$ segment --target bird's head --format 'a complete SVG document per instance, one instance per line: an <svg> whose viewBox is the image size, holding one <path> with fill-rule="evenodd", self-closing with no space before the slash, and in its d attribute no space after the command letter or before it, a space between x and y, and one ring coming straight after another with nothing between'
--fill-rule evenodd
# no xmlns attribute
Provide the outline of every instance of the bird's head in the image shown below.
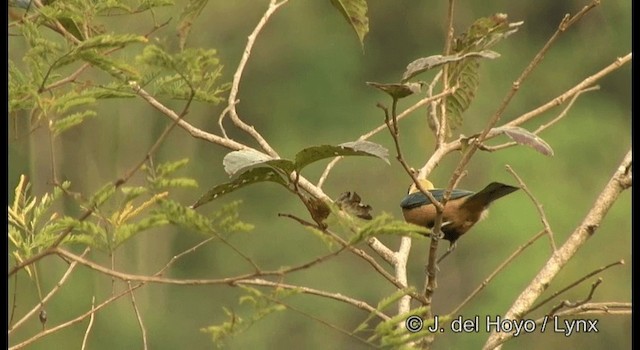
<svg viewBox="0 0 640 350"><path fill-rule="evenodd" d="M432 183L428 180L424 179L418 179L421 185L425 190L429 190L434 189L434 187ZM408 194L417 193L415 192L420 192L420 190L416 185L415 183L412 183L410 187L409 186Z"/></svg>

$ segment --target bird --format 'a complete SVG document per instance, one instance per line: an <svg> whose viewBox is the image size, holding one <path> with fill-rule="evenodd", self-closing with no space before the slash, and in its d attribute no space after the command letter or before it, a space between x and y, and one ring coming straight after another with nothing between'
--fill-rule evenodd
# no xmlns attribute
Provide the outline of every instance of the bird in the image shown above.
<svg viewBox="0 0 640 350"><path fill-rule="evenodd" d="M477 192L461 189L453 189L443 211L441 229L444 239L450 242L448 253L455 248L457 240L479 221L487 217L489 205L494 201L515 191L520 188L496 182L492 182L483 189ZM405 221L414 224L432 229L434 225L437 214L436 208L428 197L417 188L415 184L411 184L407 196L400 203ZM430 192L437 201L442 202L446 189L435 189L432 183L425 179L418 179L425 191Z"/></svg>

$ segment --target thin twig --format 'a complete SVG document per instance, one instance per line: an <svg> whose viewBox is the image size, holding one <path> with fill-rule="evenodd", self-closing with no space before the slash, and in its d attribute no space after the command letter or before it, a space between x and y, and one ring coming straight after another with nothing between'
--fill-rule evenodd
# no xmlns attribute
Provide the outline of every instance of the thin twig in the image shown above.
<svg viewBox="0 0 640 350"><path fill-rule="evenodd" d="M220 128L222 134L225 139L229 139L223 124L224 117L229 113L230 109L238 103L239 103L239 99L229 103L226 108L222 111L218 119L218 124Z"/></svg>
<svg viewBox="0 0 640 350"><path fill-rule="evenodd" d="M288 304L269 296L264 296L273 302L283 306L292 311L302 315L314 321L327 327L351 338L359 341L364 344L369 348L382 348L372 343L368 340L355 335L354 332L349 332L336 326L331 323L310 314L298 308L292 306Z"/></svg>
<svg viewBox="0 0 640 350"><path fill-rule="evenodd" d="M477 295L505 268L519 255L527 248L533 244L534 242L545 234L545 230L539 232L526 242L515 250L508 258L504 261L486 278L482 282L477 288L473 291L457 306L450 312L447 314L452 315L457 315L460 310Z"/></svg>
<svg viewBox="0 0 640 350"><path fill-rule="evenodd" d="M569 316L600 315L632 315L632 303L610 302L606 302L604 303L589 303L570 309L559 312L552 317L556 318ZM538 325L547 321L550 316L545 316L535 321Z"/></svg>
<svg viewBox="0 0 640 350"><path fill-rule="evenodd" d="M206 239L192 247L184 251L183 252L172 257L168 263L155 274L153 275L158 276L162 276L166 270L178 260L185 255L192 253L199 248L204 245L217 238L213 236Z"/></svg>
<svg viewBox="0 0 640 350"><path fill-rule="evenodd" d="M40 303L34 307L28 312L18 321L12 326L8 330L9 335L16 329L38 312L55 294L66 281L78 264L78 261L73 261L69 266L61 278L45 297L41 299ZM91 249L87 247L79 257L84 257Z"/></svg>
<svg viewBox="0 0 640 350"><path fill-rule="evenodd" d="M353 246L336 234L327 229L321 229L316 225L292 215L288 214L279 214L282 216L290 218L298 222L303 225L323 231L342 246L361 258L371 265L374 269L390 282L398 289L406 289L406 282L403 283L395 277L387 272L381 265L377 263L375 259L362 250ZM395 258L396 260L396 254L389 250L390 257L389 258L391 266L396 266ZM408 295L421 302L425 302L424 301L419 294L412 292L408 292ZM388 249L387 247L383 245L384 249ZM285 271L289 273L291 269Z"/></svg>
<svg viewBox="0 0 640 350"><path fill-rule="evenodd" d="M598 90L599 86L598 85L586 88L575 93L569 102L561 112L561 113L550 121L546 123L541 124L537 129L532 132L535 135L539 135L541 132L550 127L558 122L567 115L569 110L570 110L577 99L582 93L590 91ZM518 143L512 141L508 142L494 146L490 146L482 145L481 148L484 151L493 152L518 145ZM489 135L493 135L493 132L490 132Z"/></svg>
<svg viewBox="0 0 640 350"><path fill-rule="evenodd" d="M631 52L629 54L621 58L616 59L616 61L589 77L582 81L578 84L545 104L537 108L532 111L528 112L513 120L504 124L503 126L518 126L528 121L552 108L562 104L567 100L572 98L577 94L588 89L600 79L604 77L631 61ZM461 144L462 136L457 141L446 143L443 148L440 148L435 151L420 170L418 174L419 178L427 178L430 173L439 163L443 157L452 152L462 149ZM498 135L493 128L484 139L485 141ZM481 142L482 149L488 149Z"/></svg>
<svg viewBox="0 0 640 350"><path fill-rule="evenodd" d="M298 291L306 294L315 295L343 302L376 315L381 319L386 321L390 319L389 317L372 306L363 301L348 297L338 293L332 293L307 287L284 284L256 278L257 279L245 279L234 282L235 285L249 285L266 286L285 289Z"/></svg>
<svg viewBox="0 0 640 350"><path fill-rule="evenodd" d="M17 306L17 301L18 287L17 282L18 284L18 274L14 275L14 290L12 300L12 304L9 321L8 323L9 333L13 327L12 322L13 324L13 319L15 315L15 311Z"/></svg>
<svg viewBox="0 0 640 350"><path fill-rule="evenodd" d="M88 311L81 315L75 318L57 326L43 331L24 341L9 348L8 350L16 350L21 349L45 336L55 333L62 329L66 328L83 321L85 319L109 304L130 292L129 290L125 290L119 294L113 296L106 300L102 303L95 307L93 307ZM133 287L134 290L140 287L145 284L140 284Z"/></svg>
<svg viewBox="0 0 640 350"><path fill-rule="evenodd" d="M130 82L132 89L143 99L153 107L174 121L177 121L178 126L185 130L193 137L217 144L232 150L238 150L250 148L233 140L224 138L217 135L206 132L203 130L195 127L189 123L181 119L181 117L175 112L161 103L152 96L135 82Z"/></svg>
<svg viewBox="0 0 640 350"><path fill-rule="evenodd" d="M425 97L396 116L396 120L399 121L409 116L413 112L419 108L445 97L455 92L455 89L449 89L435 95ZM336 164L339 161L345 157L336 157L327 165L320 178L317 184L317 187L321 188L326 180L330 172ZM370 131L362 135L358 139L359 141L368 139L374 135L388 128L385 122Z"/></svg>
<svg viewBox="0 0 640 350"><path fill-rule="evenodd" d="M584 8L572 18L566 16L561 22L557 30L539 51L529 64L512 85L512 87L506 95L496 111L479 136L467 149L463 155L456 168L450 181L447 192L451 190L453 184L463 171L478 148L485 140L491 129L495 126L502 116L505 110L516 94L524 81L528 78L531 73L540 63L550 48L555 42L560 35L576 22L576 19L582 18L586 12L592 8L588 6Z"/></svg>
<svg viewBox="0 0 640 350"><path fill-rule="evenodd" d="M620 260L595 270L586 275L574 282L570 284L566 287L559 290L555 292L550 296L529 309L524 315L526 315L532 312L542 306L556 297L561 294L569 290L578 285L584 281L597 274L607 269L617 265L623 265L625 260Z"/></svg>
<svg viewBox="0 0 640 350"><path fill-rule="evenodd" d="M567 300L562 301L560 304L552 308L547 315L552 316L557 313L560 309L565 308L569 308L569 309L578 307L587 303L587 302L592 300L594 294L597 287L601 284L603 280L602 278L598 278L592 285L588 294L584 299L575 302L571 302Z"/></svg>
<svg viewBox="0 0 640 350"><path fill-rule="evenodd" d="M631 170L632 154L630 149L616 170L579 226L573 232L562 246L558 248L532 281L520 294L506 313L503 319L519 320L532 307L534 302L546 289L554 278L567 263L596 231L609 210L624 190L629 188L630 179L632 175ZM484 346L485 349L494 349L513 336L513 332L494 332L489 337Z"/></svg>
<svg viewBox="0 0 640 350"><path fill-rule="evenodd" d="M595 85L597 81L630 62L632 57L632 53L629 53L622 57L618 58L612 63L607 66L596 73L586 78L576 85L559 96L551 100L545 104L535 109L524 114L505 124L507 126L515 126L520 125L540 114L550 109L563 103L568 99L572 98L575 95L591 86Z"/></svg>
<svg viewBox="0 0 640 350"><path fill-rule="evenodd" d="M84 334L82 344L80 349L85 350L88 340L89 335L92 328L95 317L95 312L91 312L89 322L88 324ZM91 308L93 309L95 306L95 296L92 297Z"/></svg>
<svg viewBox="0 0 640 350"><path fill-rule="evenodd" d="M143 345L143 349L146 350L148 349L146 328L145 327L141 316L137 306L136 303L134 294L135 294L132 289L131 281L127 281L127 282L129 289L129 293L131 297L132 306L133 306L136 317L142 333Z"/></svg>
<svg viewBox="0 0 640 350"><path fill-rule="evenodd" d="M513 175L519 183L520 187L527 195L529 197L536 207L543 225L545 231L549 238L551 247L553 252L557 251L557 247L555 242L554 235L547 218L543 206L535 197L528 187L517 173L508 165L506 165L507 171Z"/></svg>
<svg viewBox="0 0 640 350"><path fill-rule="evenodd" d="M269 19L280 6L284 5L289 0L282 0L279 2L275 0L271 0L268 8L249 37L236 71L234 75L228 100L229 107L228 114L234 124L235 125L255 139L263 150L272 157L277 158L279 157L277 153L262 136L256 131L254 127L247 124L241 120L237 113L236 106L237 96L242 75L247 62L251 54L252 49L257 37ZM222 124L224 117L228 113L222 113L218 122Z"/></svg>
<svg viewBox="0 0 640 350"><path fill-rule="evenodd" d="M447 10L447 28L443 53L444 57L450 55L454 34L453 20L454 16L454 8L455 0L449 0ZM448 132L448 117L446 111L446 103L444 102L439 103L440 109L440 115L438 128L436 134L436 149L440 148L445 142ZM447 90L449 87L449 65L444 65L442 72L442 78L443 90ZM426 316L430 318L431 314Z"/></svg>

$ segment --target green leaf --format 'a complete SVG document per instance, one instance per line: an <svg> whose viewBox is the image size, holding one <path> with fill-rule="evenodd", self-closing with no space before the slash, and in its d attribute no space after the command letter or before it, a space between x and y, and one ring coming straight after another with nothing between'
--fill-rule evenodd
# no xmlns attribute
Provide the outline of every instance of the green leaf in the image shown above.
<svg viewBox="0 0 640 350"><path fill-rule="evenodd" d="M224 232L248 232L254 229L254 225L240 221L239 208L242 201L237 200L227 204L226 204L219 210L214 213L211 219L215 229Z"/></svg>
<svg viewBox="0 0 640 350"><path fill-rule="evenodd" d="M241 317L234 312L230 311L226 308L222 308L229 319L220 325L215 325L200 329L203 332L211 334L213 343L218 347L224 347L226 340L248 330L254 324L274 312L286 310L286 307L279 301L289 296L300 292L297 290L274 289L271 293L266 294L255 288L246 286L238 283L239 287L246 291L249 294L239 297L239 304L247 304L251 309L251 313L246 317Z"/></svg>
<svg viewBox="0 0 640 350"><path fill-rule="evenodd" d="M311 146L313 147L306 148L297 153L295 157L295 169L300 170L310 164L323 159L336 157L339 156L373 156L381 159L389 165L388 156L388 150L382 146L372 142L359 140L361 141L358 141L343 143L337 146L331 145Z"/></svg>
<svg viewBox="0 0 640 350"><path fill-rule="evenodd" d="M369 21L367 15L368 6L365 0L331 0L331 3L343 16L356 33L362 48L364 46L364 39L369 30Z"/></svg>
<svg viewBox="0 0 640 350"><path fill-rule="evenodd" d="M419 93L421 90L421 88L424 83L384 83L370 82L366 82L367 85L374 87L390 95L394 100L406 97L415 93Z"/></svg>
<svg viewBox="0 0 640 350"><path fill-rule="evenodd" d="M456 53L478 51L486 49L494 45L501 40L516 32L523 23L522 21L509 23L507 14L498 13L492 16L480 18L475 21L469 28L469 29L454 40L453 51Z"/></svg>
<svg viewBox="0 0 640 350"><path fill-rule="evenodd" d="M149 42L147 38L141 35L127 34L116 35L112 34L106 34L102 35L98 35L83 41L74 49L78 52L80 51L98 49L105 49L124 46L134 43L144 43Z"/></svg>
<svg viewBox="0 0 640 350"><path fill-rule="evenodd" d="M410 343L422 340L426 337L433 336L433 332L428 329L433 326L433 320L424 320L422 330L414 333L410 332L404 327L397 327L398 324L406 321L409 316L423 316L427 308L428 307L423 306L392 318L379 324L375 331L376 334L381 336L380 344L382 348L388 349L407 350L412 350L416 348ZM450 318L442 316L444 317L440 317L440 322L444 322Z"/></svg>
<svg viewBox="0 0 640 350"><path fill-rule="evenodd" d="M138 62L151 68L147 75L151 81L142 81L141 86L152 81L156 90L156 94L163 94L178 99L191 99L216 104L224 100L220 95L229 88L230 84L219 84L218 80L222 74L222 66L217 56L217 51L213 49L186 49L176 54L170 54L160 47L153 45L147 45L140 56L135 57Z"/></svg>
<svg viewBox="0 0 640 350"><path fill-rule="evenodd" d="M473 23L466 32L454 39L452 54L462 57L462 59L450 62L449 68L448 85L457 87L455 93L446 97L446 104L449 130L454 129L461 124L463 114L469 107L479 86L479 76L480 58L495 58L495 53L486 50L499 41L516 32L523 22L509 23L505 14L497 14L492 16L480 18ZM479 55L476 53L484 53Z"/></svg>
<svg viewBox="0 0 640 350"><path fill-rule="evenodd" d="M114 233L114 237L113 248L117 247L136 234L143 231L156 227L165 225L169 223L169 222L165 216L161 214L154 214L144 218L137 222L132 224L124 224L117 227Z"/></svg>
<svg viewBox="0 0 640 350"><path fill-rule="evenodd" d="M171 162L166 162L161 164L156 167L155 171L156 175L160 178L168 176L187 165L189 161L188 157L179 160Z"/></svg>
<svg viewBox="0 0 640 350"><path fill-rule="evenodd" d="M485 50L478 52L471 52L461 55L448 55L450 56L437 55L416 59L407 66L402 78L403 83L415 76L430 69L435 68L447 63L459 61L471 57L495 59L500 56L498 53L490 50Z"/></svg>
<svg viewBox="0 0 640 350"><path fill-rule="evenodd" d="M500 133L504 133L506 135L518 144L528 146L532 148L542 154L548 156L553 156L554 152L552 148L542 139L536 135L529 131L525 129L520 127L510 126L504 126L502 127L494 128L494 130Z"/></svg>
<svg viewBox="0 0 640 350"><path fill-rule="evenodd" d="M170 200L159 201L160 207L160 214L164 214L170 222L179 226L187 228L203 234L211 234L214 230L212 221L205 216L190 208L188 208L177 202Z"/></svg>
<svg viewBox="0 0 640 350"><path fill-rule="evenodd" d="M223 195L234 191L245 186L255 183L269 181L278 183L286 187L287 183L280 174L271 168L267 167L257 167L244 172L236 180L222 184L216 186L207 192L191 206L192 210L214 200Z"/></svg>
<svg viewBox="0 0 640 350"><path fill-rule="evenodd" d="M350 240L350 244L355 244L370 237L383 235L408 236L415 238L423 238L430 234L430 230L424 227L411 224L401 220L397 220L388 214L384 213L376 217L360 228L356 235Z"/></svg>
<svg viewBox="0 0 640 350"><path fill-rule="evenodd" d="M98 68L114 77L123 80L121 81L140 80L140 75L136 69L122 60L113 58L96 51L83 51L76 56L89 63L93 66Z"/></svg>
<svg viewBox="0 0 640 350"><path fill-rule="evenodd" d="M86 111L80 112L72 114L61 119L57 120L53 123L51 128L56 136L69 129L82 123L86 119L97 115L96 111L88 110Z"/></svg>
<svg viewBox="0 0 640 350"><path fill-rule="evenodd" d="M90 200L90 203L95 206L98 207L104 203L107 200L115 193L116 187L111 183L107 183L92 196Z"/></svg>
<svg viewBox="0 0 640 350"><path fill-rule="evenodd" d="M261 165L268 165L281 170L285 173L290 173L296 168L292 161L284 159L275 159L263 153L253 149L242 149L244 150L235 151L228 153L223 160L223 165L226 172L231 176L235 175L236 173L245 171L249 168Z"/></svg>

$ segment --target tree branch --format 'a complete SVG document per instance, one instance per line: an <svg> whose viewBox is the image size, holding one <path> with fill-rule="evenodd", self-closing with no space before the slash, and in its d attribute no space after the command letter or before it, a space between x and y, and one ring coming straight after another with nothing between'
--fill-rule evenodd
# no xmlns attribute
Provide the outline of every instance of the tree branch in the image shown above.
<svg viewBox="0 0 640 350"><path fill-rule="evenodd" d="M534 302L546 289L554 278L572 257L576 254L578 250L595 232L611 207L623 191L631 186L631 172L632 154L629 150L611 178L582 222L574 231L567 240L551 257L532 281L517 298L505 315L503 319L519 320L530 310ZM503 332L497 333L493 332L485 344L483 349L494 349L513 336L513 333Z"/></svg>

